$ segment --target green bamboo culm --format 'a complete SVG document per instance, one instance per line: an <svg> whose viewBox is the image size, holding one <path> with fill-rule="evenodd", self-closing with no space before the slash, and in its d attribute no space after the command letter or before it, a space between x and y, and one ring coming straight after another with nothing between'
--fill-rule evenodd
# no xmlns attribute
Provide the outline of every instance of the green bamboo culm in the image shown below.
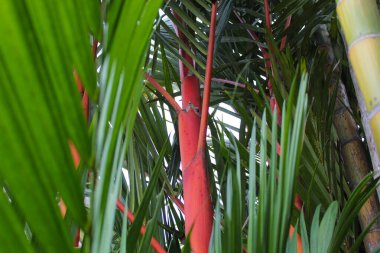
<svg viewBox="0 0 380 253"><path fill-rule="evenodd" d="M363 95L369 116L369 121L378 152L380 154L380 67L380 14L375 0L337 0L337 12L347 45L347 53L357 79L361 91Z"/></svg>

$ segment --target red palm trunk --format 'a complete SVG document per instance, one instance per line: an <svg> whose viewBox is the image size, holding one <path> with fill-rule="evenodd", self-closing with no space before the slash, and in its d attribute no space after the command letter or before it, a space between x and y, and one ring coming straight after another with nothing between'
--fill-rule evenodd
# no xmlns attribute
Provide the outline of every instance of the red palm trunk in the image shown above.
<svg viewBox="0 0 380 253"><path fill-rule="evenodd" d="M200 84L198 79L193 74L189 72L188 68L180 61L181 94L182 96L182 110L179 114L179 134L184 196L185 229L187 237L190 234L190 241L193 252L199 253L208 252L209 243L212 229L212 208L209 187L209 180L207 174L207 163L205 157L205 147L198 148L200 138L201 124L201 107ZM187 53L180 49L180 53L188 62L194 66L194 61ZM177 33L180 39L190 47L190 44L183 34L178 29ZM212 66L209 63L207 67L211 75ZM203 110L208 110L208 105L204 105ZM215 26L211 26L210 31L212 32Z"/></svg>
<svg viewBox="0 0 380 253"><path fill-rule="evenodd" d="M187 236L191 230L191 245L194 252L207 252L212 229L212 211L211 200L209 192L209 181L207 175L207 166L205 160L205 150L203 149L198 152L197 149L200 126L200 118L198 108L200 108L200 89L198 79L194 76L187 76L182 81L182 88L183 110L179 115L179 133L183 183L185 211L185 226Z"/></svg>

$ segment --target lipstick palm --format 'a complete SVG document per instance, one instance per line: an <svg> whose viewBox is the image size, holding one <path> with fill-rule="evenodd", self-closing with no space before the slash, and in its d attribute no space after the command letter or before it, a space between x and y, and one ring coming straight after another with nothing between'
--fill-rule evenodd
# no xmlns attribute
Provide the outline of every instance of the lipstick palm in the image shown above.
<svg viewBox="0 0 380 253"><path fill-rule="evenodd" d="M73 252L76 245L84 252L178 252L192 249L195 253L208 251L223 252L268 252L301 251L333 252L355 250L370 227L363 227L362 237L355 225L356 215L374 190L378 182L369 175L351 192L344 176L337 135L332 125L332 116L336 98L328 87L335 80L331 75L333 69L321 67L327 60L325 55L319 54L311 38L318 24L327 23L329 31L334 31L333 13L335 5L328 0L308 1L209 1L205 0L157 1L120 0L61 2L42 1L38 3L6 0L1 9L0 33L4 35L0 44L0 125L3 135L0 139L0 182L5 193L0 198L0 252ZM77 89L81 82L90 98L89 122L87 126ZM58 206L61 198L67 207L65 218L61 217ZM70 147L80 162L78 167L73 161ZM97 48L95 62L91 53L91 45ZM344 79L346 71L343 64L341 75Z"/></svg>

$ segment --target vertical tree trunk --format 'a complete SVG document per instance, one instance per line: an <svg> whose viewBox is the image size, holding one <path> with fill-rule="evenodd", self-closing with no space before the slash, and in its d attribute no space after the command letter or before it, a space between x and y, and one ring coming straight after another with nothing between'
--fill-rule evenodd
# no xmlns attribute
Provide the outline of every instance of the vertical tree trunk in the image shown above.
<svg viewBox="0 0 380 253"><path fill-rule="evenodd" d="M371 164L367 159L361 138L358 133L358 127L350 111L350 107L344 85L341 81L339 76L333 73L333 77L338 83L338 89L333 118L334 127L336 128L339 140L341 144L341 154L343 161L346 175L351 189L354 189L359 183L370 171ZM376 194L374 193L363 206L359 213L359 221L362 229L365 229L372 220L380 211L380 205ZM329 62L329 67L333 67L336 63L336 60L332 48L328 33L325 25L323 25L319 28L317 40L318 44L327 50L327 54ZM380 243L380 221L375 223L370 231L363 240L367 252L371 252Z"/></svg>
<svg viewBox="0 0 380 253"><path fill-rule="evenodd" d="M369 113L367 109L365 99L361 90L359 86L358 81L355 74L351 63L350 68L351 75L356 93L357 98L359 107L361 114L362 123L367 142L368 147L371 158L373 170L375 171L375 175L379 176L380 172L380 166L379 149L376 145L373 132L371 128L370 123ZM373 12L371 17L365 17L371 19L375 22L374 26L370 22L366 21L367 25L373 29L369 30L363 30L367 34L366 36L373 34L378 34L380 30L378 23L379 18L378 11L376 15L376 11L377 9L374 1L371 3L367 4L367 8L374 8L369 12ZM377 188L378 194L380 197L380 188ZM340 13L346 12L343 7ZM358 31L360 33L362 28L360 27ZM378 50L380 45L377 45ZM356 11L354 8L354 14ZM370 33L374 31L376 33ZM343 17L346 15L344 13ZM370 62L370 59L367 60ZM346 22L350 20L346 20ZM379 61L377 58L377 62ZM377 19L377 26L376 24ZM379 44L379 42L376 43Z"/></svg>
<svg viewBox="0 0 380 253"><path fill-rule="evenodd" d="M380 147L380 88L379 84L380 76L380 14L375 0L339 0L337 3L337 14L342 28L346 43L347 54L353 69L354 75L352 79L357 81L358 86L364 99L366 110L363 110L363 115L366 116L365 111L368 111L368 121L373 135L373 139L379 155ZM367 252L375 245L379 243L379 238L365 245ZM361 98L360 94L357 96L360 103Z"/></svg>
<svg viewBox="0 0 380 253"><path fill-rule="evenodd" d="M354 71L357 81L365 102L368 113L369 122L378 152L380 147L380 87L379 83L380 77L380 14L375 0L339 0L337 3L337 13L347 45L347 54Z"/></svg>
<svg viewBox="0 0 380 253"><path fill-rule="evenodd" d="M185 216L185 225L186 235L190 237L191 247L194 252L199 253L208 252L209 243L212 229L212 208L209 190L209 180L207 176L207 164L205 158L205 150L198 150L198 142L200 130L200 113L201 109L200 88L200 83L196 76L180 61L179 63L180 67L181 91L182 99L182 110L179 114L179 134L184 196ZM180 53L188 62L194 66L194 61L184 50L179 49ZM191 45L181 31L177 30L178 37L191 49Z"/></svg>
<svg viewBox="0 0 380 253"><path fill-rule="evenodd" d="M194 75L190 75L183 78L181 82L182 92L182 101L183 109L179 115L179 135L182 170L184 196L185 216L185 229L188 236L191 230L190 240L192 248L194 252L207 252L212 228L212 212L211 201L209 191L209 182L207 176L207 168L205 160L205 153L202 149L199 153L197 149L200 126L200 118L199 114L200 102L200 92L199 81Z"/></svg>
<svg viewBox="0 0 380 253"><path fill-rule="evenodd" d="M352 67L350 64L350 70L353 83L355 90L359 108L360 110L362 124L366 139L367 144L369 151L371 159L373 171L375 172L375 177L380 176L380 160L379 155L370 125L369 124L369 119L368 112L366 108L365 103L362 92L361 92L357 82L356 77L352 69ZM379 197L380 195L380 186L377 190L377 193Z"/></svg>

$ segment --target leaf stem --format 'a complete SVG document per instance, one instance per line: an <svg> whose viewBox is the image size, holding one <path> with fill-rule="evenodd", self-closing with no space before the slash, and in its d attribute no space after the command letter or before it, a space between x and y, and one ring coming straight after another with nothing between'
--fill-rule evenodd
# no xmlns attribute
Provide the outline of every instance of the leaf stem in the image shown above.
<svg viewBox="0 0 380 253"><path fill-rule="evenodd" d="M266 25L268 29L269 34L270 33L272 32L271 25L271 18L270 13L268 0L264 0L264 7L265 13Z"/></svg>
<svg viewBox="0 0 380 253"><path fill-rule="evenodd" d="M165 250L155 238L153 235L150 244L154 250L158 253L166 253L166 251ZM123 203L119 200L117 200L116 205L120 212L121 211L123 213L125 212L125 208ZM128 220L132 223L133 222L135 218L133 214L133 213L128 210L127 211L127 216ZM140 231L141 235L144 235L146 230L146 226L142 225Z"/></svg>
<svg viewBox="0 0 380 253"><path fill-rule="evenodd" d="M280 46L280 51L281 51L285 48L286 44L287 37L285 34L282 38ZM291 22L292 16L290 15L287 19L284 26L285 30L289 27Z"/></svg>
<svg viewBox="0 0 380 253"><path fill-rule="evenodd" d="M181 108L172 96L149 74L145 74L145 76L146 80L152 84L156 89L167 101L177 112L177 113L181 112Z"/></svg>
<svg viewBox="0 0 380 253"><path fill-rule="evenodd" d="M201 117L200 128L198 143L198 151L204 149L206 144L206 135L208 115L208 111L210 98L211 86L212 71L213 59L214 48L215 34L216 19L217 5L215 0L212 4L211 15L211 21L209 39L208 48L208 52L206 66L206 70L204 88Z"/></svg>

